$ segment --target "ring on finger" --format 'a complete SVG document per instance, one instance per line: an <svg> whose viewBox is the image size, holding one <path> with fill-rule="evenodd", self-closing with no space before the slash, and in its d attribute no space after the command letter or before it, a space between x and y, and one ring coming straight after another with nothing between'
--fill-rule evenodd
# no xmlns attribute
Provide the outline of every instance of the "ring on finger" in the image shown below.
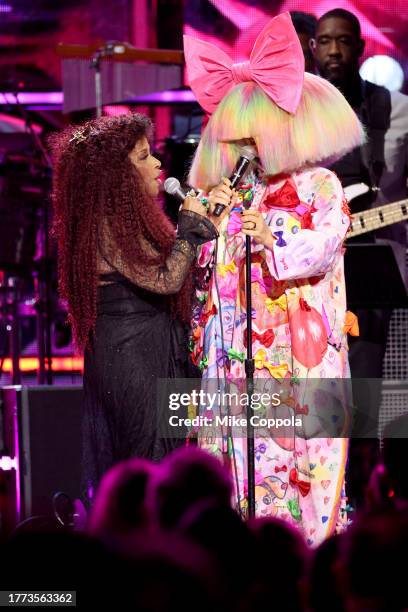
<svg viewBox="0 0 408 612"><path fill-rule="evenodd" d="M209 211L209 202L207 198L206 197L202 197L200 200L201 203L204 207L207 212Z"/></svg>

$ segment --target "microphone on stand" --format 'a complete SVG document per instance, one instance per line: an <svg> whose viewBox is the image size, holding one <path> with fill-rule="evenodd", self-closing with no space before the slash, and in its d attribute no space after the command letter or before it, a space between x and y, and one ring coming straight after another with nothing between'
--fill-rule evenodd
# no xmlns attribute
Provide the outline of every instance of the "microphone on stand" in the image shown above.
<svg viewBox="0 0 408 612"><path fill-rule="evenodd" d="M254 147L251 146L241 147L241 155L236 165L232 174L229 178L230 182L231 180L230 188L233 189L237 186L244 176L249 167L250 164L256 156L256 154L254 151ZM218 217L221 215L226 206L223 204L217 204L214 211L214 215Z"/></svg>

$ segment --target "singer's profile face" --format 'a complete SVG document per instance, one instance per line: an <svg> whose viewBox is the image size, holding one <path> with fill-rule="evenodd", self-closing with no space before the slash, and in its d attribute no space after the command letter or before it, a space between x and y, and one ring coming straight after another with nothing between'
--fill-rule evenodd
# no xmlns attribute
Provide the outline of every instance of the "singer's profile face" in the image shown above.
<svg viewBox="0 0 408 612"><path fill-rule="evenodd" d="M153 197L157 196L159 192L161 182L159 177L160 173L161 162L151 154L149 142L146 137L144 137L136 142L135 146L128 156L145 182L148 193Z"/></svg>

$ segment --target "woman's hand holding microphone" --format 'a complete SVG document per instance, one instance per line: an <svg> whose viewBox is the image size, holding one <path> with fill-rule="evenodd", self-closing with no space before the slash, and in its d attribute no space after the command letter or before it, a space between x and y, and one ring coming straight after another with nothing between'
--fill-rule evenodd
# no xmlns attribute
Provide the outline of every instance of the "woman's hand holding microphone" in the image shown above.
<svg viewBox="0 0 408 612"><path fill-rule="evenodd" d="M208 216L213 223L218 228L222 221L229 213L233 207L237 202L237 192L230 188L231 180L225 177L224 176L218 185L211 189L208 195ZM224 208L219 216L215 216L215 210L218 204L222 205Z"/></svg>
<svg viewBox="0 0 408 612"><path fill-rule="evenodd" d="M192 196L188 196L184 201L182 208L186 210L191 210L203 216L207 216L210 221L218 228L223 219L229 214L231 210L237 203L237 192L230 187L231 182L229 178L224 177L220 183L209 191L208 198L199 198ZM243 234L250 236L258 243L264 245L268 248L272 248L275 239L272 234L263 216L259 211L249 209L242 211L242 230ZM217 204L222 204L224 208L219 216L214 215Z"/></svg>
<svg viewBox="0 0 408 612"><path fill-rule="evenodd" d="M220 184L211 189L207 197L203 197L187 196L182 205L182 209L186 210L190 210L208 218L217 228L226 215L228 214L234 203L236 192L229 187L231 181L227 178L223 178ZM215 216L214 212L217 204L221 204L225 207L220 216Z"/></svg>

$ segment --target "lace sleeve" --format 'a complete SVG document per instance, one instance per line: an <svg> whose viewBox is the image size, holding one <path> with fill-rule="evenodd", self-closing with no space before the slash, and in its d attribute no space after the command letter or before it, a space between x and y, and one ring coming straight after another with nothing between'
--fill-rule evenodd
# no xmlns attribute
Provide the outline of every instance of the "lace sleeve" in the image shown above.
<svg viewBox="0 0 408 612"><path fill-rule="evenodd" d="M179 214L177 234L178 238L184 239L194 246L198 246L214 239L218 237L218 233L215 227L209 219L189 210L181 210Z"/></svg>
<svg viewBox="0 0 408 612"><path fill-rule="evenodd" d="M196 254L197 245L213 238L216 231L213 225L206 219L189 211L181 211L179 215L179 222L176 240L172 250L163 264L141 265L137 262L126 262L118 249L113 248L112 241L106 240L106 232L104 232L105 237L102 248L100 247L101 254L107 263L114 269L138 286L151 292L166 295L177 293L181 288L188 273ZM148 244L149 250L152 254L157 253L151 244ZM193 215L197 217L195 220Z"/></svg>

